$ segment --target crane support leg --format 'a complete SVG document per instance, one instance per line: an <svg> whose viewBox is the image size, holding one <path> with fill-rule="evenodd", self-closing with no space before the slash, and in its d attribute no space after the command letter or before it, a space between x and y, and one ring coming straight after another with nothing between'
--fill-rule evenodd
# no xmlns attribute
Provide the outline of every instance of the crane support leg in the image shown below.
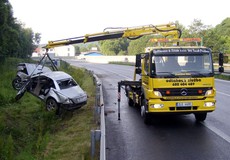
<svg viewBox="0 0 230 160"><path fill-rule="evenodd" d="M120 118L120 106L121 96L121 92L120 94L121 90L121 82L118 82L118 120L122 120Z"/></svg>

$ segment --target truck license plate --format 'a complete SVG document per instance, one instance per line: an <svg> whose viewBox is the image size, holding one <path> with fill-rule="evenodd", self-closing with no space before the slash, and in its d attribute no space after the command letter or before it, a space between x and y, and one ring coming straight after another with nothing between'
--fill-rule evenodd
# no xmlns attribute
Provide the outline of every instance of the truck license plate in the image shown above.
<svg viewBox="0 0 230 160"><path fill-rule="evenodd" d="M177 104L176 102L176 107L187 107L192 106L192 102L178 102Z"/></svg>

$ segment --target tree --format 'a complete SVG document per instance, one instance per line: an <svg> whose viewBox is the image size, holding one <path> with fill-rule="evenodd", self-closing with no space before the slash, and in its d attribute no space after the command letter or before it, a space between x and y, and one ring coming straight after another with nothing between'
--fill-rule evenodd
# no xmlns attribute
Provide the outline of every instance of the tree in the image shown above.
<svg viewBox="0 0 230 160"><path fill-rule="evenodd" d="M32 54L33 51L35 47L34 43L39 43L40 41L40 34L38 33L34 34L31 28L24 28L24 26L13 17L13 12L12 7L8 0L1 0L0 3L0 55L7 56L22 57L22 58Z"/></svg>
<svg viewBox="0 0 230 160"><path fill-rule="evenodd" d="M208 29L204 37L204 45L211 48L213 52L220 52L220 51L225 53L229 53L230 51L230 18L226 18L218 25L214 28Z"/></svg>
<svg viewBox="0 0 230 160"><path fill-rule="evenodd" d="M204 41L204 46L211 48L213 52L218 52L221 45L219 42L219 37L216 31L214 30L216 29L209 29L206 33L206 34L203 39Z"/></svg>
<svg viewBox="0 0 230 160"><path fill-rule="evenodd" d="M34 37L34 41L36 45L40 45L39 44L41 40L41 33L35 33Z"/></svg>
<svg viewBox="0 0 230 160"><path fill-rule="evenodd" d="M108 55L116 55L115 51L116 47L118 47L114 42L116 41L114 40L104 40L106 41L101 41L100 44L100 50L101 50L103 54Z"/></svg>
<svg viewBox="0 0 230 160"><path fill-rule="evenodd" d="M189 30L183 25L178 22L180 21L176 21L175 23L178 29L179 28L182 32L181 38L182 36L182 38L186 38L189 37Z"/></svg>
<svg viewBox="0 0 230 160"><path fill-rule="evenodd" d="M216 26L216 31L218 35L223 36L230 36L230 18L227 18L223 20L220 24Z"/></svg>
<svg viewBox="0 0 230 160"><path fill-rule="evenodd" d="M129 44L128 50L128 54L131 55L136 55L136 54L145 52L145 48L149 46L153 46L152 45L149 41L151 38L155 38L152 36L144 36L135 40L131 40Z"/></svg>
<svg viewBox="0 0 230 160"><path fill-rule="evenodd" d="M92 42L88 44L87 47L88 51L92 50L92 48L96 47L98 49L99 48L97 44L98 43Z"/></svg>
<svg viewBox="0 0 230 160"><path fill-rule="evenodd" d="M20 41L21 49L22 49L21 51L23 52L19 53L20 57L26 58L25 57L31 56L31 55L35 48L35 45L33 44L34 34L31 28L24 28L26 29L22 29L22 35Z"/></svg>
<svg viewBox="0 0 230 160"><path fill-rule="evenodd" d="M215 27L215 32L218 38L218 43L220 47L220 49L219 50L225 53L230 53L230 19L229 17L225 19L220 23L220 24Z"/></svg>
<svg viewBox="0 0 230 160"><path fill-rule="evenodd" d="M125 38L118 38L120 39L108 40L101 41L99 42L100 46L100 50L106 55L118 55L119 53L123 54L127 52L128 44L129 46L129 41Z"/></svg>
<svg viewBox="0 0 230 160"><path fill-rule="evenodd" d="M17 47L18 47L17 40L18 35L16 30L14 28L15 24L14 23L14 19L12 15L13 15L12 8L8 0L1 0L0 3L0 40L0 55L7 55L12 54L13 51L14 53L14 48ZM15 45L16 46L12 48L13 45Z"/></svg>
<svg viewBox="0 0 230 160"><path fill-rule="evenodd" d="M204 37L207 31L208 30L212 28L210 25L205 25L201 22L202 21L198 19L194 19L194 21L190 24L188 29L190 37Z"/></svg>
<svg viewBox="0 0 230 160"><path fill-rule="evenodd" d="M80 55L81 51L80 52L80 47L78 45L74 45L75 51L75 56L78 55Z"/></svg>
<svg viewBox="0 0 230 160"><path fill-rule="evenodd" d="M26 57L32 53L34 48L33 41L34 35L32 29L26 29L19 23L17 21L13 16L13 12L12 7L9 2L8 0L1 0L0 3L0 55L8 56L21 57Z"/></svg>
<svg viewBox="0 0 230 160"><path fill-rule="evenodd" d="M87 52L88 50L88 48L84 46L83 46L81 47L80 48L80 52Z"/></svg>

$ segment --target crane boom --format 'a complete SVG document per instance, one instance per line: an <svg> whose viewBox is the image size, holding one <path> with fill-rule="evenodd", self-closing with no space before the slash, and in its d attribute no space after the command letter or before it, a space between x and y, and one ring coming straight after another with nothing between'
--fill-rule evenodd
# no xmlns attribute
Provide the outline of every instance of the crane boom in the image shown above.
<svg viewBox="0 0 230 160"><path fill-rule="evenodd" d="M167 24L159 25L150 25L134 27L126 28L107 28L102 32L91 34L87 34L84 36L70 38L53 41L49 41L45 48L49 49L50 48L67 45L74 44L92 42L96 41L112 39L121 38L137 39L138 38L145 35L156 34L160 34L166 37L171 35L175 38L180 38L181 34L181 30L177 28L175 24L171 23Z"/></svg>

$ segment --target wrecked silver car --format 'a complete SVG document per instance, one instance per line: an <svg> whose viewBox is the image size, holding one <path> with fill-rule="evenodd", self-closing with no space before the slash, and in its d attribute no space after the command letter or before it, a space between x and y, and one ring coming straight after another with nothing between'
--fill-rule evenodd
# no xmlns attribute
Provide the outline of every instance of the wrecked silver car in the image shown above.
<svg viewBox="0 0 230 160"><path fill-rule="evenodd" d="M52 72L52 70L50 68L40 65L29 63L19 63L17 66L17 74L15 78L13 79L12 84L13 88L16 90L20 90L24 83L26 83L30 77L31 76L41 73L48 72Z"/></svg>
<svg viewBox="0 0 230 160"><path fill-rule="evenodd" d="M42 73L31 77L29 81L20 89L16 97L16 100L20 99L26 91L37 97L43 101L44 101L46 105L46 109L49 111L53 110L57 110L57 115L58 113L60 108L62 108L66 110L74 110L80 108L87 103L87 95L70 75L64 72L60 71L54 71L52 72Z"/></svg>

